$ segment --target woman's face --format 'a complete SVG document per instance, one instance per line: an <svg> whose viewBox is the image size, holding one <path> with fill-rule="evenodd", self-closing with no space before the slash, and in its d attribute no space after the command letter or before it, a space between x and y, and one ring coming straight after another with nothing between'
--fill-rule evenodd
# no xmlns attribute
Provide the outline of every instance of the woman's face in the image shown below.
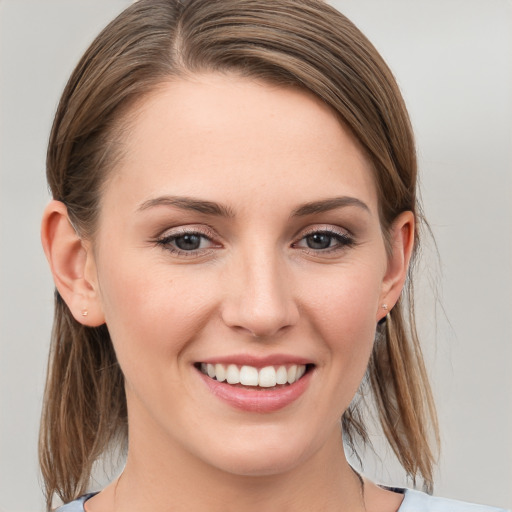
<svg viewBox="0 0 512 512"><path fill-rule="evenodd" d="M339 442L339 419L353 398L366 369L378 320L386 313L381 304L394 305L403 282L404 250L412 236L412 219L407 215L393 234L396 257L387 254L379 222L377 197L371 166L352 136L340 125L331 110L307 93L231 76L207 75L166 84L139 106L125 145L126 154L105 187L97 235L87 257L86 274L108 326L125 379L129 413L130 449L158 457L171 453L174 461L193 461L239 474L270 474L291 468Z"/></svg>

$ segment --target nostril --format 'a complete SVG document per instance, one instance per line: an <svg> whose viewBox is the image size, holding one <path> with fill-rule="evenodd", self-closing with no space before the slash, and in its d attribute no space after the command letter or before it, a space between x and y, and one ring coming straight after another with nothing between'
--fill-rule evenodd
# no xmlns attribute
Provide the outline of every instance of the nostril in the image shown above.
<svg viewBox="0 0 512 512"><path fill-rule="evenodd" d="M293 324L288 322L287 318L275 318L273 319L254 316L248 320L230 324L225 320L227 325L241 334L253 338L258 341L265 341L269 339L283 334L292 328Z"/></svg>

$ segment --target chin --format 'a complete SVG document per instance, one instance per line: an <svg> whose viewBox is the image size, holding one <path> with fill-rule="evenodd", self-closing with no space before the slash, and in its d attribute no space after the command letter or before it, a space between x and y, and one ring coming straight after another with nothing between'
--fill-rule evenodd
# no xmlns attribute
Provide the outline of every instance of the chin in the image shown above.
<svg viewBox="0 0 512 512"><path fill-rule="evenodd" d="M215 456L210 450L206 458L208 463L225 472L235 475L251 477L259 477L280 474L290 471L306 460L309 454L317 450L312 446L305 450L304 443L296 439L291 439L288 431L286 435L272 439L257 439L251 438L247 440L240 439L234 443L224 444L225 449L216 450Z"/></svg>
<svg viewBox="0 0 512 512"><path fill-rule="evenodd" d="M294 454L271 454L262 453L252 456L241 457L238 453L236 457L231 457L223 461L222 465L216 464L221 470L234 475L248 477L260 477L276 475L286 473L292 470L300 464L301 460Z"/></svg>

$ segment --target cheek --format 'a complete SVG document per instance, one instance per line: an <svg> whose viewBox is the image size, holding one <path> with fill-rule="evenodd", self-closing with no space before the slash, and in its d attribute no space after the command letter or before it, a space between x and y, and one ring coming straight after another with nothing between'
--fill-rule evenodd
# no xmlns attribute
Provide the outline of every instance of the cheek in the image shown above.
<svg viewBox="0 0 512 512"><path fill-rule="evenodd" d="M172 276L165 265L145 268L126 258L123 263L106 270L102 279L101 293L106 322L121 366L126 374L131 366L141 367L142 363L167 358L173 364L183 347L193 339L208 320L215 305L214 286L208 286L204 277L188 272L173 272Z"/></svg>
<svg viewBox="0 0 512 512"><path fill-rule="evenodd" d="M315 319L316 327L333 335L337 333L344 334L343 338L349 340L358 336L358 333L375 331L376 318L382 287L382 270L377 266L360 264L356 266L330 270L323 275L317 275L310 282L314 282L314 286L303 287L301 294L304 304L310 311L310 316Z"/></svg>
<svg viewBox="0 0 512 512"><path fill-rule="evenodd" d="M322 349L321 362L327 366L332 365L331 381L334 393L344 395L339 397L343 407L347 407L364 376L375 338L376 322L376 312L378 308L381 289L381 277L380 268L368 267L357 267L356 271L341 271L317 281L314 294L309 290L308 315L312 322L310 326L312 336L319 338Z"/></svg>

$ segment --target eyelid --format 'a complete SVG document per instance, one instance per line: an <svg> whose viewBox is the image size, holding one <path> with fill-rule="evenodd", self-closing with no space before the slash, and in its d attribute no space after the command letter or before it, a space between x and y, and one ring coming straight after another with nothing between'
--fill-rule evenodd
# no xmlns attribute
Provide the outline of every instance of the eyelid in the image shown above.
<svg viewBox="0 0 512 512"><path fill-rule="evenodd" d="M195 225L181 225L174 228L167 229L161 234L153 238L152 242L157 246L159 246L173 255L187 257L198 257L203 256L216 249L222 247L222 244L216 241L219 237L209 226L193 224ZM211 247L203 248L187 251L171 245L171 241L186 235L196 235L204 238L210 241L212 245Z"/></svg>
<svg viewBox="0 0 512 512"><path fill-rule="evenodd" d="M303 230L295 237L295 241L292 243L292 247L296 248L302 251L318 256L326 256L332 253L337 253L355 245L356 241L354 236L348 229L337 226L324 224L311 226ZM318 233L329 234L338 239L339 244L333 247L324 249L316 249L298 246L299 243L307 237Z"/></svg>
<svg viewBox="0 0 512 512"><path fill-rule="evenodd" d="M312 234L319 233L330 233L348 240L355 242L355 237L351 231L347 228L343 228L339 226L331 224L316 224L307 227L298 232L294 238L295 240L294 245L304 238Z"/></svg>
<svg viewBox="0 0 512 512"><path fill-rule="evenodd" d="M317 225L311 226L303 230L298 234L297 239L300 239L312 234L321 232L326 233L331 233L351 238L355 237L348 229L333 225L327 224L319 224Z"/></svg>
<svg viewBox="0 0 512 512"><path fill-rule="evenodd" d="M200 235L213 240L220 237L217 234L210 226L206 225L191 224L189 225L181 225L174 227L165 229L162 233L154 237L155 240L161 240L173 237L177 237L189 234L195 234Z"/></svg>

